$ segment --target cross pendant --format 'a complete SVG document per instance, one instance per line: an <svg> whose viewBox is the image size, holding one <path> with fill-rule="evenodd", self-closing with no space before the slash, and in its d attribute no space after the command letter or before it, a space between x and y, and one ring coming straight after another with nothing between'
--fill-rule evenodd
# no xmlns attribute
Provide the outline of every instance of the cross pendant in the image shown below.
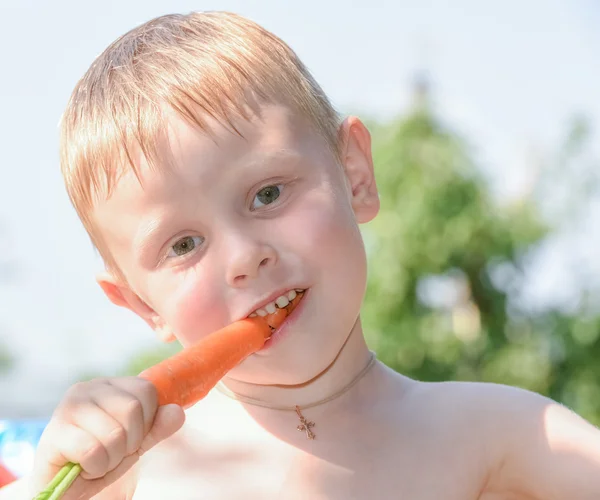
<svg viewBox="0 0 600 500"><path fill-rule="evenodd" d="M300 431L306 432L307 438L311 440L315 439L315 435L311 430L315 425L315 423L307 420L302 414L299 407L295 406L296 412L300 420L301 424L297 426L297 430Z"/></svg>

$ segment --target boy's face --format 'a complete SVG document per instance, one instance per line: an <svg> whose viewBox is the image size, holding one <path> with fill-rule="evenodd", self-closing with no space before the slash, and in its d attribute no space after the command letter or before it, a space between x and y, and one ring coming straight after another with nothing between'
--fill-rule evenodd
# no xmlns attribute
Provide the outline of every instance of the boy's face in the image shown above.
<svg viewBox="0 0 600 500"><path fill-rule="evenodd" d="M141 164L141 185L132 171L121 177L109 199L96 205L93 215L110 251L129 282L126 286L105 273L98 280L113 302L134 310L166 340L175 336L186 347L215 330L247 316L270 299L294 289L306 290L294 319L269 347L251 356L230 373L232 378L255 383L297 384L312 378L335 358L356 323L366 284L366 260L358 223L373 219L379 207L372 166L369 135L359 120L350 117L342 126L342 169L322 139L308 124L281 105L262 106L260 116L234 122L243 137L215 123L211 137L173 115L168 134L175 167L161 172Z"/></svg>

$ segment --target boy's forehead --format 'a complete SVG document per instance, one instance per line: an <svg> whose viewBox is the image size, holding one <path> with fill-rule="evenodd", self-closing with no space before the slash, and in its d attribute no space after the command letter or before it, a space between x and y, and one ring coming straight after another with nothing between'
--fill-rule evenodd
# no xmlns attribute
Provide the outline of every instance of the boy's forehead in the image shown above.
<svg viewBox="0 0 600 500"><path fill-rule="evenodd" d="M271 104L262 106L259 111L249 114L247 118L233 117L229 125L209 117L202 119L209 126L205 131L173 111L168 112L166 124L166 137L159 146L165 163L156 170L164 174L166 182L171 173L189 173L191 169L195 176L205 176L207 181L244 169L248 169L279 159L291 158L295 156L306 157L315 157L330 153L326 142L308 121L284 105ZM144 172L152 171L146 160L142 159Z"/></svg>
<svg viewBox="0 0 600 500"><path fill-rule="evenodd" d="M138 150L132 159L137 162L137 172L130 166L122 166L122 172L110 193L98 197L93 212L100 227L112 224L116 213L121 218L124 210L129 212L143 210L148 203L160 203L161 199L177 193L183 183L189 186L207 184L213 184L228 175L239 175L241 170L248 170L254 167L280 161L297 161L310 156L315 157L328 153L327 144L305 120L283 105L265 105L260 108L260 112L249 115L248 119L240 117L232 120L232 127L214 119L202 118L211 127L206 131L189 122L173 110L166 111L164 135L156 139L161 161L160 165L152 165Z"/></svg>
<svg viewBox="0 0 600 500"><path fill-rule="evenodd" d="M247 117L231 116L229 124L209 116L202 116L202 121L207 127L203 131L195 124L190 123L175 111L171 110L166 114L166 124L167 136L162 145L166 153L184 158L188 154L196 155L199 150L204 154L205 162L221 160L227 161L249 152L258 154L283 147L300 147L309 137L312 129L304 119L286 106L273 104L251 109Z"/></svg>

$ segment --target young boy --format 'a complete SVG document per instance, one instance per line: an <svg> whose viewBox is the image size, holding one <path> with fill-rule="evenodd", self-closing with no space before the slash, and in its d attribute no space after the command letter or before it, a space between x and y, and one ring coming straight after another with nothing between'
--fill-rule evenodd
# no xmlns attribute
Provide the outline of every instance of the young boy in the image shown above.
<svg viewBox="0 0 600 500"><path fill-rule="evenodd" d="M365 290L366 259L358 224L373 220L379 208L368 130L355 116L340 121L325 95L292 51L282 41L248 20L224 12L160 17L124 35L99 56L74 91L62 123L62 168L70 197L107 267L97 280L111 301L140 315L165 342L177 339L187 347L208 333L249 315L267 315L302 293L298 307L261 350L245 359L203 400L186 411L176 405L157 407L155 389L138 377L101 379L75 385L61 401L40 443L32 476L13 485L2 498L32 498L68 460L82 465L83 471L63 500L86 499L402 499L421 500L600 499L600 431L564 407L538 395L506 386L470 383L424 383L406 378L375 361L364 341L359 312Z"/></svg>

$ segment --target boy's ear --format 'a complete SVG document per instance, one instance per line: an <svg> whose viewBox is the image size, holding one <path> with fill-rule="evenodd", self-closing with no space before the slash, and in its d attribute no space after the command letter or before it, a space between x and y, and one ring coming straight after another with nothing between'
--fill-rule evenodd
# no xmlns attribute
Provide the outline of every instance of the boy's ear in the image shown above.
<svg viewBox="0 0 600 500"><path fill-rule="evenodd" d="M357 117L351 116L345 119L340 128L341 150L341 157L351 192L351 200L356 219L360 223L370 222L378 213L380 205L374 172L371 145L371 136L365 125Z"/></svg>
<svg viewBox="0 0 600 500"><path fill-rule="evenodd" d="M111 302L117 306L124 307L132 311L145 321L158 335L161 340L165 342L173 342L176 338L170 326L147 304L133 291L110 273L105 271L98 274L96 278L97 282Z"/></svg>

